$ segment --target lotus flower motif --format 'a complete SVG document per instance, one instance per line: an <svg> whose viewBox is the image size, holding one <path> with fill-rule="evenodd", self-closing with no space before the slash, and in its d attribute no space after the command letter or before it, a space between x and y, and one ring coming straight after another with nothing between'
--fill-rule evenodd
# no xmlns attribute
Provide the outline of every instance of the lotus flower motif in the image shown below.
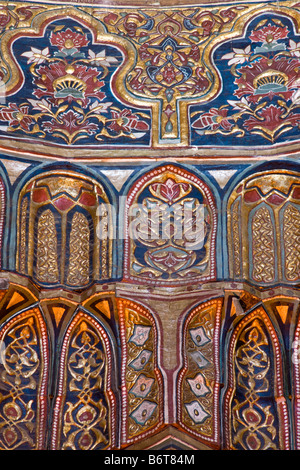
<svg viewBox="0 0 300 470"><path fill-rule="evenodd" d="M45 66L40 66L37 70L37 78L35 78L34 83L38 88L34 91L34 95L39 99L46 97L53 105L57 106L66 101L69 103L76 102L85 108L89 103L91 98L98 98L101 102L105 97L105 93L99 90L104 86L104 82L98 79L99 72L96 68L78 64L69 65L62 62L58 62Z"/></svg>
<svg viewBox="0 0 300 470"><path fill-rule="evenodd" d="M191 185L185 182L181 182L177 183L174 179L169 178L163 183L153 183L149 188L151 192L154 196L159 198L169 203L169 204L173 204L177 200L182 197L187 195L191 190Z"/></svg>

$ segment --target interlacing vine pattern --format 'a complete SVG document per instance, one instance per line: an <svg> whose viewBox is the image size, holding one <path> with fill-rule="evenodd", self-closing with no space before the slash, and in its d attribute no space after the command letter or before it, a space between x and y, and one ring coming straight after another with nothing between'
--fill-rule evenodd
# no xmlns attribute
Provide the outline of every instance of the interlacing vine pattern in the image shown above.
<svg viewBox="0 0 300 470"><path fill-rule="evenodd" d="M110 410L106 392L107 388L106 376L108 364L105 345L97 329L86 315L81 315L77 320L73 320L73 327L67 335L60 368L62 374L66 367L66 374L60 377L61 388L57 397L55 406L56 416L61 418L53 423L58 432L53 435L52 445L54 449L71 450L97 450L106 448L111 444L110 427Z"/></svg>
<svg viewBox="0 0 300 470"><path fill-rule="evenodd" d="M197 279L206 280L214 278L215 274L214 257L217 216L214 198L209 188L199 179L189 173L171 165L167 165L147 174L147 183L139 181L131 190L127 202L128 226L126 243L130 246L131 258L127 276L133 280L147 280L152 283L167 284L174 284L190 282Z"/></svg>
<svg viewBox="0 0 300 470"><path fill-rule="evenodd" d="M234 136L238 139L242 140L248 135L254 134L260 137L262 141L274 143L283 135L295 129L299 129L300 119L300 91L298 77L298 71L300 63L298 50L297 39L293 37L291 24L270 14L258 17L248 33L247 41L233 42L232 51L218 56L218 66L222 69L222 61L227 61L230 72L228 79L233 81L233 88L232 99L228 99L220 106L211 107L206 111L193 112L192 116L197 116L192 125L198 135L209 135L220 134L224 136Z"/></svg>
<svg viewBox="0 0 300 470"><path fill-rule="evenodd" d="M274 424L275 419L271 405L264 406L262 395L269 395L271 390L270 373L270 369L271 365L268 353L269 343L262 324L258 320L254 320L243 332L239 339L239 344L237 347L235 360L237 389L236 395L233 401L232 413L233 443L234 447L246 450L257 450L276 449L278 445L278 440L276 428Z"/></svg>
<svg viewBox="0 0 300 470"><path fill-rule="evenodd" d="M0 402L0 449L5 450L11 450L18 449L31 450L43 448L45 436L45 427L46 405L45 401L46 383L44 374L48 371L44 360L47 360L47 346L45 339L41 337L42 319L38 309L33 309L13 319L2 329L0 334L1 344L6 346L1 349Z"/></svg>
<svg viewBox="0 0 300 470"><path fill-rule="evenodd" d="M85 28L75 21L67 20L50 26L50 34L47 34L47 42L42 50L33 46L23 47L23 51L17 52L18 60L23 62L25 58L34 89L32 96L22 100L20 104L12 101L7 105L0 105L0 121L8 123L8 131L17 135L27 135L46 140L55 138L62 143L72 146L82 140L87 142L91 139L96 143L120 138L125 139L137 140L149 133L148 114L141 112L133 112L128 108L121 107L109 99L105 90L115 68L121 65L122 61L120 50L112 46L107 46L104 42L101 47L93 45L91 31Z"/></svg>
<svg viewBox="0 0 300 470"><path fill-rule="evenodd" d="M300 0L255 0L232 2L178 0L176 6L169 0L105 0L0 0L0 450L100 450L187 449L276 450L300 449L300 12Z"/></svg>
<svg viewBox="0 0 300 470"><path fill-rule="evenodd" d="M227 361L228 365L228 382L224 400L225 447L228 449L247 450L289 449L290 445L288 412L283 383L283 374L280 345L277 334L263 307L257 307L237 321L230 339Z"/></svg>
<svg viewBox="0 0 300 470"><path fill-rule="evenodd" d="M221 146L233 145L252 146L254 136L257 140L256 145L297 143L300 120L300 90L298 78L299 58L299 21L296 1L289 0L288 7L285 1L278 1L267 11L257 2L223 5L216 5L212 9L203 4L193 8L149 8L145 5L135 10L113 7L109 11L103 6L70 5L68 18L58 6L15 2L11 5L2 1L0 32L3 47L0 69L0 75L13 99L7 104L0 104L0 120L3 124L2 134L8 139L12 136L34 145L36 139L50 147L53 140L60 146L74 147L97 146L163 147L176 144L182 147L214 145L216 135ZM34 33L29 29L35 24ZM20 74L20 68L27 71Z"/></svg>

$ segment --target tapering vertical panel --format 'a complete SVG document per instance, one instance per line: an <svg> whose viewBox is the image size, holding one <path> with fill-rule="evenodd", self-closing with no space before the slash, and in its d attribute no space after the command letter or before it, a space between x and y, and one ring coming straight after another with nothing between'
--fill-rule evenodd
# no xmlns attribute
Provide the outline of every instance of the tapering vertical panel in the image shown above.
<svg viewBox="0 0 300 470"><path fill-rule="evenodd" d="M285 278L289 281L296 281L300 279L300 207L292 204L287 204L283 210L283 221L282 234L283 240L284 262L284 270Z"/></svg>
<svg viewBox="0 0 300 470"><path fill-rule="evenodd" d="M37 224L36 243L36 261L35 276L37 280L43 283L54 284L60 282L59 264L58 241L57 236L57 232L55 224L55 217L51 210L47 209L39 216Z"/></svg>
<svg viewBox="0 0 300 470"><path fill-rule="evenodd" d="M257 282L261 282L265 283L274 281L276 274L276 255L275 228L272 219L270 209L265 206L261 206L256 209L252 217L251 224L251 238L251 249L252 257L250 261L252 262L252 278Z"/></svg>
<svg viewBox="0 0 300 470"><path fill-rule="evenodd" d="M219 410L220 388L220 362L219 351L222 299L214 299L201 304L190 312L184 324L183 347L183 356L184 364L178 378L177 405L179 424L187 431L204 442L214 445L218 447L220 443L220 417Z"/></svg>
<svg viewBox="0 0 300 470"><path fill-rule="evenodd" d="M115 445L116 407L115 397L111 387L112 371L112 359L110 342L104 329L95 319L83 312L79 312L74 318L66 331L62 346L59 368L58 386L55 401L51 442L51 449L56 450L102 450L111 448Z"/></svg>
<svg viewBox="0 0 300 470"><path fill-rule="evenodd" d="M163 423L164 392L162 378L158 363L158 334L155 322L150 312L134 302L128 300L118 299L118 305L122 351L122 366L121 373L122 395L122 420L121 441L123 445L139 441L155 433Z"/></svg>
<svg viewBox="0 0 300 470"><path fill-rule="evenodd" d="M228 449L247 450L289 449L289 420L286 401L284 394L282 364L280 344L274 328L263 308L259 307L238 322L230 339L227 361L228 373L228 387L225 395L224 410L225 447Z"/></svg>
<svg viewBox="0 0 300 470"><path fill-rule="evenodd" d="M37 307L15 316L2 327L0 331L1 352L0 379L0 448L4 450L37 450L45 448L46 442L48 395L49 359L48 340L46 327L40 311Z"/></svg>

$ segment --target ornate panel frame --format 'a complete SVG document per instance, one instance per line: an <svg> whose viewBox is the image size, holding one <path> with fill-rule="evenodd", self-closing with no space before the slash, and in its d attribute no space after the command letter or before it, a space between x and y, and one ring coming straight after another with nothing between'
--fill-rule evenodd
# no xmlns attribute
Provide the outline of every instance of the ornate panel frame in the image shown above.
<svg viewBox="0 0 300 470"><path fill-rule="evenodd" d="M269 333L272 345L274 364L273 377L274 375L274 384L272 384L273 395L277 408L278 419L281 427L277 430L279 435L280 447L283 450L290 450L290 432L289 415L285 395L283 379L283 368L281 352L281 345L276 331L271 321L263 307L259 306L238 321L230 337L228 348L228 355L226 363L228 368L227 375L227 388L224 397L224 402L223 406L224 412L224 429L225 449L233 449L232 436L232 423L231 404L236 388L236 377L234 372L235 354L237 342L240 334L246 326L256 319L260 319ZM253 423L255 429L255 421Z"/></svg>

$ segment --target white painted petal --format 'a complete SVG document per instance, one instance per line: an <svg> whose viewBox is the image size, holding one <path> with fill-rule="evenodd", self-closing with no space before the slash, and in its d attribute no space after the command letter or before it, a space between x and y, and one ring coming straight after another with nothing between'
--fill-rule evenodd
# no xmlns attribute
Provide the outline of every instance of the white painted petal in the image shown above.
<svg viewBox="0 0 300 470"><path fill-rule="evenodd" d="M100 114L103 112L107 112L107 109L114 103L110 102L100 103L94 102L90 107L89 109L94 111L95 114Z"/></svg>
<svg viewBox="0 0 300 470"><path fill-rule="evenodd" d="M232 100L227 100L227 103L235 109L241 109L240 102Z"/></svg>
<svg viewBox="0 0 300 470"><path fill-rule="evenodd" d="M96 57L105 57L106 53L105 55L105 50L100 51L99 53L97 53Z"/></svg>
<svg viewBox="0 0 300 470"><path fill-rule="evenodd" d="M225 60L233 58L235 54L232 52L231 53L227 53L220 58L223 59L227 59Z"/></svg>
<svg viewBox="0 0 300 470"><path fill-rule="evenodd" d="M300 102L300 89L298 89L293 93L292 97L292 101L295 105L295 103Z"/></svg>
<svg viewBox="0 0 300 470"><path fill-rule="evenodd" d="M107 56L106 59L109 63L118 63L118 59L112 56Z"/></svg>
<svg viewBox="0 0 300 470"><path fill-rule="evenodd" d="M34 53L32 51L28 51L21 54L21 55L25 57L29 57L30 58L34 56Z"/></svg>
<svg viewBox="0 0 300 470"><path fill-rule="evenodd" d="M244 109L246 108L244 107L249 107L249 103L247 101L243 96L242 99L240 101L228 100L227 101L229 105L233 107L233 108L237 110Z"/></svg>
<svg viewBox="0 0 300 470"><path fill-rule="evenodd" d="M48 109L49 111L51 108L48 102L44 99L40 100L28 99L28 100L31 104L33 107L33 109L40 110L44 111Z"/></svg>
<svg viewBox="0 0 300 470"><path fill-rule="evenodd" d="M147 133L138 132L133 132L130 134L136 138L140 138L142 137Z"/></svg>
<svg viewBox="0 0 300 470"><path fill-rule="evenodd" d="M32 47L31 46L31 50L33 53L40 54L42 53L42 51L36 48Z"/></svg>
<svg viewBox="0 0 300 470"><path fill-rule="evenodd" d="M233 48L233 51L237 54L243 54L246 52L242 49L238 48Z"/></svg>
<svg viewBox="0 0 300 470"><path fill-rule="evenodd" d="M239 57L235 57L231 59L228 63L228 65L236 64L241 63L242 63L246 60L243 58Z"/></svg>

